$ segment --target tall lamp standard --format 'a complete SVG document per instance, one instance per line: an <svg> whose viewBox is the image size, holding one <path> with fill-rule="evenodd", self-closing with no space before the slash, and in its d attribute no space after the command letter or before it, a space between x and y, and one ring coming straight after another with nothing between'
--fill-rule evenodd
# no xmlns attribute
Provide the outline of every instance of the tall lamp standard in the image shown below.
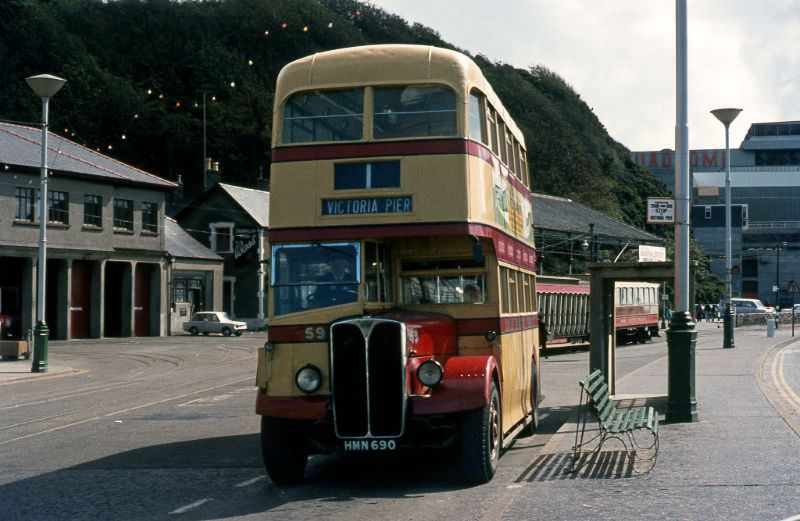
<svg viewBox="0 0 800 521"><path fill-rule="evenodd" d="M723 324L723 348L735 348L733 324L733 311L731 306L732 288L732 255L731 210L731 179L729 133L729 127L743 109L736 108L721 108L710 111L725 127L725 159L726 167L725 190L725 238L726 260L726 285L725 306Z"/></svg>
<svg viewBox="0 0 800 521"><path fill-rule="evenodd" d="M35 94L42 99L42 119L40 184L39 211L40 230L37 273L37 321L34 331L34 354L31 372L47 372L48 342L49 330L46 324L45 317L46 251L46 227L48 219L47 172L47 147L49 108L49 99L56 94L67 81L63 79L49 74L42 74L26 78L26 81Z"/></svg>
<svg viewBox="0 0 800 521"><path fill-rule="evenodd" d="M675 197L674 305L674 309L667 332L668 356L668 401L666 415L666 422L698 422L695 371L695 356L697 333L689 307L690 259L689 244L690 220L688 96L688 55L687 0L676 0L676 114L675 137L675 188L673 192Z"/></svg>

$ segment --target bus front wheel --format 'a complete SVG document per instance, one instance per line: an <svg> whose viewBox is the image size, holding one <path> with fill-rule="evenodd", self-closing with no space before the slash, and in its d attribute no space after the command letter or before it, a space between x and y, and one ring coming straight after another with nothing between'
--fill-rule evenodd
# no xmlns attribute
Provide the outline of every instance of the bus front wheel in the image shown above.
<svg viewBox="0 0 800 521"><path fill-rule="evenodd" d="M267 472L272 481L279 485L296 484L303 479L308 456L308 452L305 443L296 426L296 422L280 418L261 416L261 441L263 461Z"/></svg>
<svg viewBox="0 0 800 521"><path fill-rule="evenodd" d="M491 382L490 401L482 408L468 411L464 413L461 436L461 451L460 458L462 469L462 474L467 481L474 483L485 483L491 480L495 474L502 446L502 427L500 397L495 382Z"/></svg>

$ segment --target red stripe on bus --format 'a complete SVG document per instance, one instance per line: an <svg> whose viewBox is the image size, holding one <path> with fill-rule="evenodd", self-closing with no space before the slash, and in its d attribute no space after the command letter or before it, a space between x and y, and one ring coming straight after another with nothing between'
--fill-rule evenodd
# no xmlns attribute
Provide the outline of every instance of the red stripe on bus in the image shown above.
<svg viewBox="0 0 800 521"><path fill-rule="evenodd" d="M273 342L326 342L327 338L328 324L308 324L299 326L270 326L268 329L268 339ZM324 332L322 337L318 336L318 331Z"/></svg>
<svg viewBox="0 0 800 521"><path fill-rule="evenodd" d="M491 238L495 245L495 253L500 260L533 270L536 265L536 250L521 241L487 225L468 223L421 223L417 224L391 225L339 226L308 228L270 229L270 242L274 244L282 242L354 239L380 237L400 237L420 235L432 236L469 235Z"/></svg>
<svg viewBox="0 0 800 521"><path fill-rule="evenodd" d="M466 154L480 156L478 151L469 145L471 141L460 139L437 139L435 140L415 140L407 141L337 144L295 146L274 148L272 152L272 162L284 162L318 160L328 160L388 156L451 154Z"/></svg>

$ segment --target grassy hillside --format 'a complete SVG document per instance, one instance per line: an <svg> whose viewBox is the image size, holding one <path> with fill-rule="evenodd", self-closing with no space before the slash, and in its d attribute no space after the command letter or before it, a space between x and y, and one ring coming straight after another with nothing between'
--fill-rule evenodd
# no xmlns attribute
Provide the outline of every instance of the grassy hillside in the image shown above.
<svg viewBox="0 0 800 521"><path fill-rule="evenodd" d="M222 163L224 179L246 185L253 183L260 173L268 173L274 79L283 64L316 51L372 43L415 43L450 47L435 31L353 0L227 0L212 2L172 2L165 0L127 0L105 3L95 0L3 0L0 4L0 56L4 81L0 82L0 118L35 123L39 116L39 102L24 83L25 76L46 72L61 75L70 81L52 102L52 129L74 140L172 180L180 174L186 183L198 183L202 170L203 117L202 100L205 92L208 154ZM566 81L541 65L521 70L477 56L476 60L525 134L536 191L575 199L631 223L644 226L644 197L663 194L663 189L648 172L629 161L625 148L611 139L596 116Z"/></svg>

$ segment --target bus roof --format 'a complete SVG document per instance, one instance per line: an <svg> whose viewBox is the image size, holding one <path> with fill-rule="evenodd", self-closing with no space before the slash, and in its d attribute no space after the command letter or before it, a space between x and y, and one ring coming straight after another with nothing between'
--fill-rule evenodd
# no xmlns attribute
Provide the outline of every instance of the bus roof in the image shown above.
<svg viewBox="0 0 800 521"><path fill-rule="evenodd" d="M501 116L517 140L524 145L524 137L473 60L464 54L452 50L431 46L396 44L383 44L344 48L313 54L287 64L279 73L275 96L275 113L279 114L279 108L288 96L298 91L360 85L384 85L427 82L448 83L464 100L472 87L482 92Z"/></svg>

